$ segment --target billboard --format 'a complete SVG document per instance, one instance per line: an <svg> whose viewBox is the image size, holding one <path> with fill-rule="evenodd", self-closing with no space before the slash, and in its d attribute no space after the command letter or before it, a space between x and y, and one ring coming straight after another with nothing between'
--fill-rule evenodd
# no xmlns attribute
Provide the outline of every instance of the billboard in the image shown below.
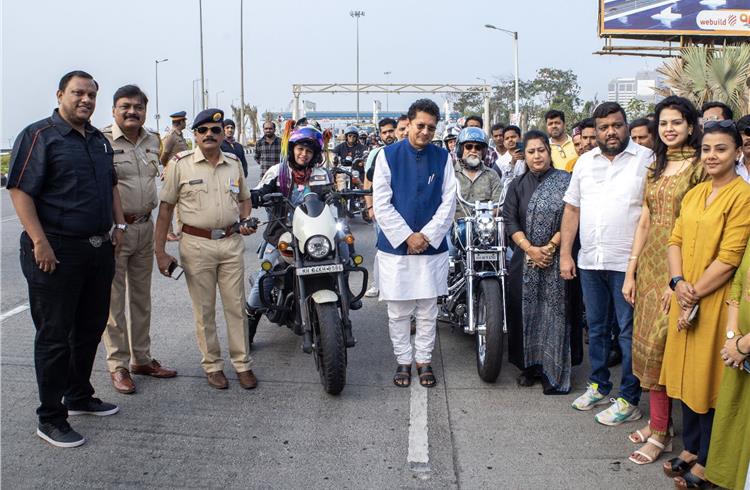
<svg viewBox="0 0 750 490"><path fill-rule="evenodd" d="M750 0L599 0L599 35L620 35L628 37L651 37L655 38L683 36L736 37L750 37Z"/></svg>

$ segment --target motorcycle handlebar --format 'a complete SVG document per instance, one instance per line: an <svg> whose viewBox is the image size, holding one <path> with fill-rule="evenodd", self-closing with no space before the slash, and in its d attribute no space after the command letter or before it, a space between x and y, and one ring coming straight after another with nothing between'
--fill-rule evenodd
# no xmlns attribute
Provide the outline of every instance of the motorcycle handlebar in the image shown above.
<svg viewBox="0 0 750 490"><path fill-rule="evenodd" d="M467 201L461 196L460 189L457 189L456 195L459 202L468 207L472 209L476 209L476 203L472 203ZM492 201L483 201L490 203L492 209L501 208L501 201L496 202Z"/></svg>

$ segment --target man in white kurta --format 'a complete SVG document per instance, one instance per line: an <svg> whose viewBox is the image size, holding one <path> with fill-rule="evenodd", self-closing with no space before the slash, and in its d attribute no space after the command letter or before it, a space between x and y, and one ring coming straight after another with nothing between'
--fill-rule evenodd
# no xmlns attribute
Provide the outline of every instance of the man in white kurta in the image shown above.
<svg viewBox="0 0 750 490"><path fill-rule="evenodd" d="M410 120L407 138L384 149L377 157L373 181L373 196L375 216L381 229L376 259L379 267L380 301L387 301L390 334L398 364L410 367L415 359L418 367L429 365L436 336L437 297L447 293L448 257L446 235L450 228L455 209L456 180L449 155L446 151L430 145L438 117L436 105L433 114L427 100L416 101L409 113ZM416 319L415 349L410 345L410 317L413 313ZM419 228L411 227L409 223L426 223ZM439 191L431 186L440 185Z"/></svg>

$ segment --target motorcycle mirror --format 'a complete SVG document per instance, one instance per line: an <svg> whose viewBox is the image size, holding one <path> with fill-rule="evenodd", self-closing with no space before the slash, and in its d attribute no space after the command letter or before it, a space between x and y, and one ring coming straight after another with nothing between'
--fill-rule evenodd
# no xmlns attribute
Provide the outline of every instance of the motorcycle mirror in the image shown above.
<svg viewBox="0 0 750 490"><path fill-rule="evenodd" d="M279 200L284 198L283 194L281 193L270 193L263 196L263 201L264 203L268 203Z"/></svg>

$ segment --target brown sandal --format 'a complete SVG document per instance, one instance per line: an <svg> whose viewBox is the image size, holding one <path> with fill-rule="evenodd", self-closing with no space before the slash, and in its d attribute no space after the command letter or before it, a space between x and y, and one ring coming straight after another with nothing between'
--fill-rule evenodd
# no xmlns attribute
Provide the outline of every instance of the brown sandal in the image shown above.
<svg viewBox="0 0 750 490"><path fill-rule="evenodd" d="M401 388L405 388L410 386L411 380L411 365L401 365L399 364L397 368L396 372L393 378L393 381L395 385Z"/></svg>
<svg viewBox="0 0 750 490"><path fill-rule="evenodd" d="M435 386L437 382L430 364L427 364L423 366L417 366L417 369L420 380L420 385L427 388L431 388Z"/></svg>

